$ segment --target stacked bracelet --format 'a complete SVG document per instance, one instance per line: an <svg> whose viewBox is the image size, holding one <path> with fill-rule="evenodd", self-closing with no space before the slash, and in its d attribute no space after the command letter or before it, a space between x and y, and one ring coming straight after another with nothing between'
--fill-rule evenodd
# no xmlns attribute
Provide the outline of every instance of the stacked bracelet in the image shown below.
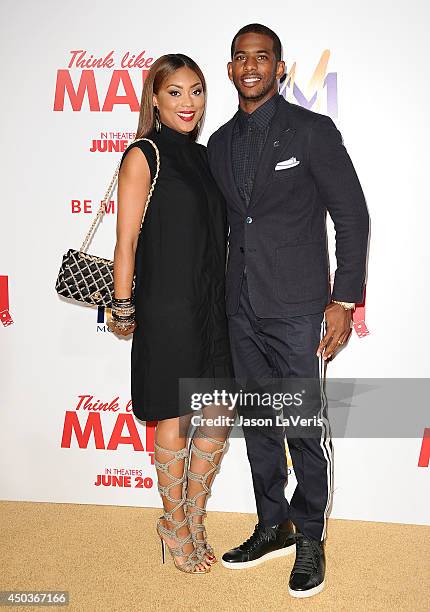
<svg viewBox="0 0 430 612"><path fill-rule="evenodd" d="M125 329L133 324L135 320L135 308L132 297L128 298L114 298L112 304L112 320L115 321L116 327L121 329Z"/></svg>

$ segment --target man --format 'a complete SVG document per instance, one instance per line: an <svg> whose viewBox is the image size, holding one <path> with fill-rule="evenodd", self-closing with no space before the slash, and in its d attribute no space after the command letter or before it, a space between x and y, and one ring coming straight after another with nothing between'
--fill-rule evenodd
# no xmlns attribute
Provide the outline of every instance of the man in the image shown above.
<svg viewBox="0 0 430 612"><path fill-rule="evenodd" d="M236 377L254 380L272 378L320 380L319 366L333 357L350 333L353 307L363 300L369 221L362 189L339 132L330 118L288 103L278 92L278 82L285 72L280 40L272 30L259 24L251 24L239 30L232 42L228 74L238 93L240 106L234 117L211 136L207 147L211 170L226 199L230 229L226 297L232 353ZM289 593L296 597L307 597L320 592L324 588L326 519L331 496L332 449L325 406L323 402L318 437L286 437L298 483L289 505L283 492L287 479L284 436L281 428L243 427L253 481L258 517L254 533L242 545L223 554L223 565L232 569L251 567L271 558L294 552L295 542L296 558L289 582ZM326 223L327 210L335 224L337 269L332 294L329 281ZM325 319L326 334L321 331Z"/></svg>

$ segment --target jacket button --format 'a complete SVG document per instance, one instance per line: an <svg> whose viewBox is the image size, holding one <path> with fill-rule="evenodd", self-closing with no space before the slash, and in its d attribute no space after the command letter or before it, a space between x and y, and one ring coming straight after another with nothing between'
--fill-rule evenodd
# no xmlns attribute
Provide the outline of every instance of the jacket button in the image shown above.
<svg viewBox="0 0 430 612"><path fill-rule="evenodd" d="M253 221L252 217L250 217L248 216L245 221L247 224L251 224Z"/></svg>

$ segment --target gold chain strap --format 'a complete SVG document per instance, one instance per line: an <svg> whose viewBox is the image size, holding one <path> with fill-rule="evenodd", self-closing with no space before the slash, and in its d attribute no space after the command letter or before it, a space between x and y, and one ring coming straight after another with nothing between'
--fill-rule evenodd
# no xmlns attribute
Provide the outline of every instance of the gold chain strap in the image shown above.
<svg viewBox="0 0 430 612"><path fill-rule="evenodd" d="M106 212L106 206L109 201L117 180L121 163L121 160L117 166L111 181L97 213L88 232L80 249L80 255L95 260L103 262L107 260L83 254L91 240L96 230L99 221ZM160 166L160 156L158 148L152 140L145 138L140 138L133 141L129 146L139 141L148 141L154 148L156 155L156 162L157 164L156 173L152 182L150 190L149 190L141 222L140 231L142 227L147 209L159 174Z"/></svg>

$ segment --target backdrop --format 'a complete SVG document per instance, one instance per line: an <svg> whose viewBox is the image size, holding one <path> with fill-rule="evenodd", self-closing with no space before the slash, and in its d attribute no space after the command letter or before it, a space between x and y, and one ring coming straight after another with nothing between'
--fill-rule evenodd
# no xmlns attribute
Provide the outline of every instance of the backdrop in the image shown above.
<svg viewBox="0 0 430 612"><path fill-rule="evenodd" d="M331 116L340 129L364 189L371 216L372 230L366 303L357 310L352 340L327 370L330 377L428 378L428 228L429 224L428 155L429 130L425 102L430 94L426 68L429 56L428 5L418 0L402 3L364 1L352 5L339 0L311 3L264 1L202 3L190 0L183 7L169 0L159 3L98 1L80 6L72 2L5 0L1 4L1 63L3 91L0 101L3 143L1 150L3 171L0 258L0 339L1 343L0 492L2 499L146 506L160 506L152 463L153 429L135 421L130 408L129 372L131 339L119 339L106 329L107 311L73 304L59 298L53 289L63 253L69 248L79 248L122 151L134 135L143 80L152 60L167 52L184 52L197 60L206 75L209 89L206 121L200 141L205 144L210 134L237 110L237 96L225 73L232 36L243 24L261 22L276 30L282 41L289 74L281 92L289 101ZM403 438L336 439L333 517L416 523L427 521L430 440L424 426L419 436ZM251 512L255 511L250 475L243 439L232 440L208 507L213 510ZM115 240L116 203L115 196L90 251L112 259ZM333 231L330 227L331 268L334 272ZM296 483L292 469L288 496Z"/></svg>

